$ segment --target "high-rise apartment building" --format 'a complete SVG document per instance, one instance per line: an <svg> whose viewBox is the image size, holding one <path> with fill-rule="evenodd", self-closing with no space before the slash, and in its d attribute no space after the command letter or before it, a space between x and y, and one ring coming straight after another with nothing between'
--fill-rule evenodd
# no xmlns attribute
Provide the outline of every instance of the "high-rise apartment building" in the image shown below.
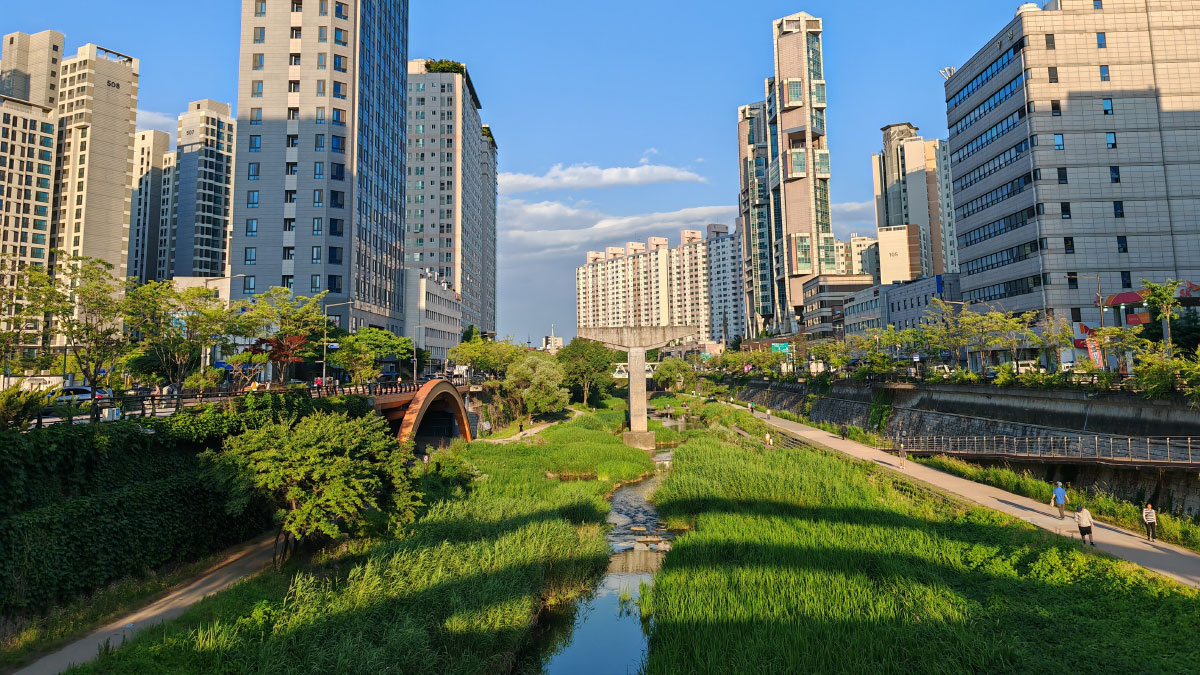
<svg viewBox="0 0 1200 675"><path fill-rule="evenodd" d="M832 230L829 200L830 163L826 134L826 87L824 72L821 19L803 12L775 20L772 25L774 48L774 75L765 81L764 103L744 107L739 122L739 146L743 148L743 193L749 187L746 172L746 159L757 159L765 149L764 175L757 176L758 165L752 163L755 181L765 180L772 291L770 315L758 303L764 299L759 288L746 290L755 305L748 318L776 332L796 332L800 326L797 316L803 312L803 284L812 275L838 272L838 244ZM765 132L765 148L759 149L757 139L749 136L750 129ZM760 238L757 223L747 223L745 230L751 240ZM743 219L754 204L743 199ZM762 241L757 241L747 251L761 249Z"/></svg>
<svg viewBox="0 0 1200 675"><path fill-rule="evenodd" d="M135 277L142 283L167 278L159 275L159 238L164 228L163 189L163 176L165 163L169 155L170 137L166 132L153 130L137 131L134 149L135 162L134 187L131 200L131 215L128 266L128 276Z"/></svg>
<svg viewBox="0 0 1200 675"><path fill-rule="evenodd" d="M232 233L234 160L237 143L236 124L229 104L205 99L189 103L188 110L179 117L177 129L177 150L171 153L164 164L165 184L163 189L165 210L159 248L159 279L181 276L214 277L228 276L229 261ZM261 173L242 177L248 186L261 178Z"/></svg>
<svg viewBox="0 0 1200 675"><path fill-rule="evenodd" d="M726 225L712 224L707 227L707 237L705 242L707 247L708 291L710 326L710 332L707 338L725 345L745 335L745 327L742 264L742 234L736 230L731 233Z"/></svg>
<svg viewBox="0 0 1200 675"><path fill-rule="evenodd" d="M778 312L776 306L772 244L774 240L774 228L770 216L768 193L768 166L770 162L767 146L766 105L760 102L739 107L738 114L739 164L740 179L738 228L742 243L743 305L748 334L756 335L771 326Z"/></svg>
<svg viewBox="0 0 1200 675"><path fill-rule="evenodd" d="M605 252L592 251L587 253L587 264L577 268L577 322L579 327L660 326L688 326L697 328L696 340L711 335L708 262L708 248L700 230L681 230L681 245L670 248L666 237L651 237L646 244L631 242L622 247L608 247Z"/></svg>
<svg viewBox="0 0 1200 675"><path fill-rule="evenodd" d="M367 325L402 333L403 307L402 283L405 143L405 101L408 1L374 2L367 0L294 0L290 2L242 1L232 249L229 253L230 272L240 277L234 294L248 297L272 286L290 287L303 296L328 291L325 305L351 304L330 308L330 316L350 331Z"/></svg>
<svg viewBox="0 0 1200 675"><path fill-rule="evenodd" d="M878 269L873 269L872 259L868 253L872 246L877 246L879 241L875 238L852 234L849 241L845 243L848 258L847 273L852 274L876 274Z"/></svg>
<svg viewBox="0 0 1200 675"><path fill-rule="evenodd" d="M945 82L963 300L989 303L1013 311L1043 310L1071 319L1079 337L1102 321L1096 302L1096 282L1082 275L1100 276L1107 326L1131 321L1113 295L1139 288L1141 279L1160 282L1167 278L1200 281L1200 222L1193 216L1200 208L1200 116L1196 101L1200 99L1200 44L1180 37L1200 32L1200 16L1191 2L1124 0L1053 0L1042 7L1029 3Z"/></svg>
<svg viewBox="0 0 1200 675"><path fill-rule="evenodd" d="M405 263L410 268L432 268L462 295L463 325L474 325L485 333L495 331L496 279L496 144L490 129L482 125L479 111L482 107L466 67L456 61L416 59L408 63L408 144Z"/></svg>
<svg viewBox="0 0 1200 675"><path fill-rule="evenodd" d="M918 128L908 123L891 124L883 128L883 151L872 155L872 162L877 228L917 225L920 238L920 268L917 276L930 276L957 271L958 264L948 144L939 140L928 141L917 135ZM881 256L888 256L887 251L881 250Z"/></svg>
<svg viewBox="0 0 1200 675"><path fill-rule="evenodd" d="M54 31L43 31L35 34L13 33L4 36L0 60L0 95L39 106L57 109L58 88L64 45L64 35Z"/></svg>

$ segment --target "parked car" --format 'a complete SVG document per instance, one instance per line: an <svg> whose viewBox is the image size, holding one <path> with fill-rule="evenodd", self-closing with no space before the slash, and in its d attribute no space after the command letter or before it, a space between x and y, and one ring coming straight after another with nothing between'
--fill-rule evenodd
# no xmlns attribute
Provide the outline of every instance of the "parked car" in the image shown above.
<svg viewBox="0 0 1200 675"><path fill-rule="evenodd" d="M1046 372L1045 368L1040 365L1039 362L1032 360L1026 361L1018 361L1016 364L1016 373L1019 375L1035 372L1044 373Z"/></svg>
<svg viewBox="0 0 1200 675"><path fill-rule="evenodd" d="M66 404L79 405L93 400L93 387L74 385L65 387L54 394L53 403L57 405ZM111 405L112 393L110 389L97 388L94 393L97 404L107 404Z"/></svg>

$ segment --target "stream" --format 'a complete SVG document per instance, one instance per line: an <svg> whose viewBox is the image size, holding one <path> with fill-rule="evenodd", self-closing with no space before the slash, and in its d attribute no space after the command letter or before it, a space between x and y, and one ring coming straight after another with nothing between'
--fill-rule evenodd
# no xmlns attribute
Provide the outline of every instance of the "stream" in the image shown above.
<svg viewBox="0 0 1200 675"><path fill-rule="evenodd" d="M518 672L551 675L581 674L596 675L638 673L647 653L647 636L637 603L642 583L649 585L670 546L673 535L660 525L659 516L647 499L664 479L663 468L669 467L671 451L654 456L660 471L645 480L619 488L613 493L607 521L613 526L607 537L611 552L607 572L591 593L569 606L551 612L543 618L543 628L525 664L517 668Z"/></svg>

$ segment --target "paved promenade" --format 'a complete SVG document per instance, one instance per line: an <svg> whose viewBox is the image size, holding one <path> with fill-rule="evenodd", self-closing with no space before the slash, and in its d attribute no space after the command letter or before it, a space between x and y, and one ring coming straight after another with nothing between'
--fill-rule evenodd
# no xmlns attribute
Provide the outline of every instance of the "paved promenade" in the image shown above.
<svg viewBox="0 0 1200 675"><path fill-rule="evenodd" d="M942 472L909 460L901 470L896 456L815 428L774 417L767 423L809 442L860 459L873 462L980 505L1012 515L1046 530L1078 540L1078 531L1069 513L1065 520L1059 520L1056 509L1028 498ZM1180 547L1160 542L1148 543L1142 533L1134 533L1115 526L1097 521L1093 531L1097 549L1173 578L1186 585L1200 588L1200 555ZM754 415L766 421L764 414L756 411Z"/></svg>

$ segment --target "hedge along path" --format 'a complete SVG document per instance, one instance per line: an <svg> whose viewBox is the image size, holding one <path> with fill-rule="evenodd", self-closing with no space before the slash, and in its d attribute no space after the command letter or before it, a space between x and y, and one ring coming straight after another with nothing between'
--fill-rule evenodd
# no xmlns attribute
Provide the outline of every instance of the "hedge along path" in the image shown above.
<svg viewBox="0 0 1200 675"><path fill-rule="evenodd" d="M877 463L944 491L960 496L980 505L1014 516L1045 530L1070 538L1078 537L1078 531L1071 516L1059 521L1056 510L1046 504L993 487L954 476L911 461L901 470L896 456L821 430L774 417L766 423L813 444L863 460ZM1186 585L1200 588L1200 555L1181 547L1159 542L1147 543L1143 535L1097 521L1093 529L1097 549L1172 578ZM765 415L756 412L755 416L765 419Z"/></svg>
<svg viewBox="0 0 1200 675"><path fill-rule="evenodd" d="M15 675L57 675L73 665L86 663L96 658L99 652L107 647L118 648L126 641L144 629L178 617L191 606L204 599L268 568L272 562L274 535L268 534L232 550L225 559L198 577L139 610L123 617L17 671Z"/></svg>

